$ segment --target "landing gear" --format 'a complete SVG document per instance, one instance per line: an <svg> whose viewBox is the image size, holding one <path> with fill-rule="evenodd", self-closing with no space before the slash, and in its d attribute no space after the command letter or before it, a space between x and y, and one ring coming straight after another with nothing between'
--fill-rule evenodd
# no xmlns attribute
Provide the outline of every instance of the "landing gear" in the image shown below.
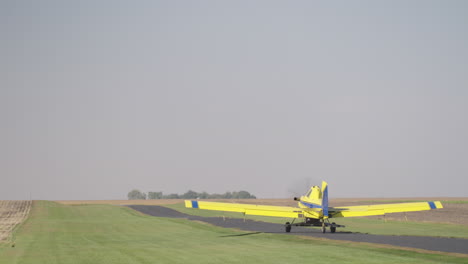
<svg viewBox="0 0 468 264"><path fill-rule="evenodd" d="M285 225L285 232L289 233L291 230L292 226L312 226L321 227L321 231L322 233L326 233L327 226L328 227L330 227L330 232L335 234L337 226L338 227L346 227L343 225L339 225L334 222L330 223L328 219L327 219L326 219L304 218L304 222L298 223L294 223L295 219L290 223L291 222L286 222Z"/></svg>
<svg viewBox="0 0 468 264"><path fill-rule="evenodd" d="M285 225L285 232L289 233L291 230L292 226L294 223L295 219L296 220L295 217L291 223L290 222L286 222ZM297 224L296 225L297 227Z"/></svg>

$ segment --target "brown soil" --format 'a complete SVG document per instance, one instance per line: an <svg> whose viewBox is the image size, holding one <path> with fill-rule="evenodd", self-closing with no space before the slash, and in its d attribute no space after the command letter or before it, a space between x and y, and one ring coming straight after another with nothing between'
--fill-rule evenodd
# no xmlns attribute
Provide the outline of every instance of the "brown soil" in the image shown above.
<svg viewBox="0 0 468 264"><path fill-rule="evenodd" d="M0 242L7 242L10 240L11 234L15 226L19 224L26 219L29 213L31 207L32 201L0 201Z"/></svg>

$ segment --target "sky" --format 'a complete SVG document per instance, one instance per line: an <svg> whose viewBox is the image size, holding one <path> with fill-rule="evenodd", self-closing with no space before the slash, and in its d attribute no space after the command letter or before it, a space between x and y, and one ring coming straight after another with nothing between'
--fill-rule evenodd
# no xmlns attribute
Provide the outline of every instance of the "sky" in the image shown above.
<svg viewBox="0 0 468 264"><path fill-rule="evenodd" d="M136 188L144 192L184 193L189 190L217 193L246 190L260 198L286 198L299 195L311 185L320 185L323 179L329 183L329 197L468 197L468 1L379 1L205 1L136 1L0 0L0 200L29 199L64 200L126 199L129 191Z"/></svg>

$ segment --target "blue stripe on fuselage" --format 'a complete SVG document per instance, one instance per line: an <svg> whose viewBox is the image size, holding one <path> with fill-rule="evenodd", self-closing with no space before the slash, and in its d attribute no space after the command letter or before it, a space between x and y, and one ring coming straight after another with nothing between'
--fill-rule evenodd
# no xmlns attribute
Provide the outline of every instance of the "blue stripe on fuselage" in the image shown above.
<svg viewBox="0 0 468 264"><path fill-rule="evenodd" d="M305 203L307 202L300 201L300 203L309 208L322 208L322 206L320 205L309 203Z"/></svg>
<svg viewBox="0 0 468 264"><path fill-rule="evenodd" d="M199 208L198 203L198 201L191 201L192 203L192 208L194 208L198 209Z"/></svg>
<svg viewBox="0 0 468 264"><path fill-rule="evenodd" d="M431 209L437 209L436 204L435 206L434 202L430 201L432 202L428 202L429 205Z"/></svg>

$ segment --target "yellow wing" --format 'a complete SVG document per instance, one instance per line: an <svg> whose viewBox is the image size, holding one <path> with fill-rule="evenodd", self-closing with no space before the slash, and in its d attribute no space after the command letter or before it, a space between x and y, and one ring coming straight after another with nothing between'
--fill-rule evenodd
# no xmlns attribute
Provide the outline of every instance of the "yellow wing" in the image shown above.
<svg viewBox="0 0 468 264"><path fill-rule="evenodd" d="M193 200L185 200L185 207L198 209L209 210L221 211L234 212L244 213L246 215L256 215L278 217L299 218L308 217L312 217L319 214L312 210L304 210L301 208L290 207L276 206L254 205L249 204L229 203L209 202Z"/></svg>
<svg viewBox="0 0 468 264"><path fill-rule="evenodd" d="M368 205L360 206L338 207L333 207L329 208L329 215L332 217L354 217L365 216L384 215L388 213L406 212L419 211L430 210L443 208L443 207L440 201L431 201L429 202L400 203L394 204L390 204Z"/></svg>

